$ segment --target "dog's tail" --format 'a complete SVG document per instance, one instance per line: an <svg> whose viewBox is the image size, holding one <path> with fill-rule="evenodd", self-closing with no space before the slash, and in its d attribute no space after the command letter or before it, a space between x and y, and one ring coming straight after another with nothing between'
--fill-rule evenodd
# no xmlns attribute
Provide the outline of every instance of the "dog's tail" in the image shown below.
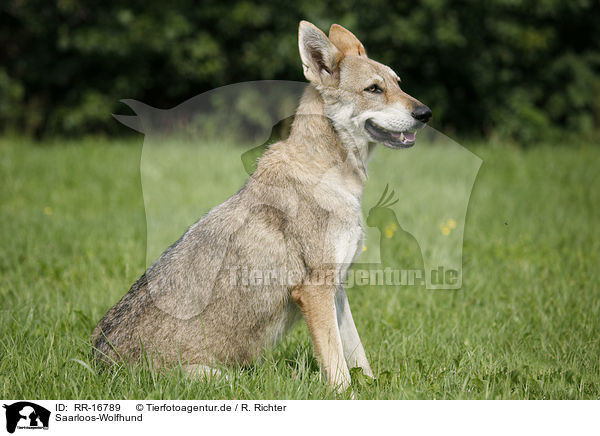
<svg viewBox="0 0 600 436"><path fill-rule="evenodd" d="M133 327L136 319L145 305L139 300L146 297L147 291L147 281L146 274L143 274L133 285L129 291L114 307L110 309L97 325L92 334L91 339L93 347L92 353L97 362L114 362L130 356L123 356L122 353L127 351L136 340L132 337L135 336Z"/></svg>

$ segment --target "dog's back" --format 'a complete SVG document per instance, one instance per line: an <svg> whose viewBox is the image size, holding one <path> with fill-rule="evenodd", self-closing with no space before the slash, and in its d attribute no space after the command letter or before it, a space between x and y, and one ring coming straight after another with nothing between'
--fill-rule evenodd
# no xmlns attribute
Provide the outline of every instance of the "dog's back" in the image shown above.
<svg viewBox="0 0 600 436"><path fill-rule="evenodd" d="M300 280L305 273L298 244L288 236L295 231L288 227L297 223L288 219L288 214L297 212L297 194L288 189L283 191L276 188L290 183L276 179L282 173L260 169L236 195L210 211L195 224L154 263L136 282L129 291L103 318L94 331L92 340L99 358L130 361L140 359L142 351L149 352L156 364L179 362L213 364L217 362L247 364L267 345L275 342L299 317L300 313L289 297L290 280Z"/></svg>

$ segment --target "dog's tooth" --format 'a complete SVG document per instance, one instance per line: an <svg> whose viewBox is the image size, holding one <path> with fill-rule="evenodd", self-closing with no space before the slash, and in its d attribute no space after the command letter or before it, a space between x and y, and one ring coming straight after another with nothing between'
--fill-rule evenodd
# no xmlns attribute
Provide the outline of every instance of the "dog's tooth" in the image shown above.
<svg viewBox="0 0 600 436"><path fill-rule="evenodd" d="M408 141L411 142L415 140L415 133L407 132L404 135L403 133L404 138Z"/></svg>

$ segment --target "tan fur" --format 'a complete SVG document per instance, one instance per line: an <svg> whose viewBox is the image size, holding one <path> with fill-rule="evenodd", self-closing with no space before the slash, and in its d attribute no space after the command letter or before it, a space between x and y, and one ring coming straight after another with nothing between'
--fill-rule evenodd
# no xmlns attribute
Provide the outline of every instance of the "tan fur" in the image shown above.
<svg viewBox="0 0 600 436"><path fill-rule="evenodd" d="M349 367L360 367L371 377L372 372L352 318L345 290L337 281L318 278L343 277L362 248L363 226L361 200L368 156L375 141L365 129L366 116L384 124L404 126L407 130L420 128L422 124L407 117L405 113L421 103L400 90L395 73L388 67L367 58L365 49L352 33L337 25L331 27L329 39L312 24L303 21L300 25L300 51L306 77L311 81L300 102L289 138L270 146L258 163L257 169L238 193L210 211L195 224L149 268L117 305L110 309L95 329L92 338L98 357L103 360L139 361L146 351L155 366L172 366L181 362L188 373L217 374L209 368L218 365L251 363L265 347L275 344L303 314L323 369L331 385L341 391L350 385ZM286 271L287 282L245 283L239 279L239 268ZM374 82L386 89L384 95L372 95L365 91Z"/></svg>
<svg viewBox="0 0 600 436"><path fill-rule="evenodd" d="M342 52L344 56L354 55L359 56L366 56L366 51L363 45L354 35L354 34L338 24L334 24L330 27L329 36L329 40Z"/></svg>

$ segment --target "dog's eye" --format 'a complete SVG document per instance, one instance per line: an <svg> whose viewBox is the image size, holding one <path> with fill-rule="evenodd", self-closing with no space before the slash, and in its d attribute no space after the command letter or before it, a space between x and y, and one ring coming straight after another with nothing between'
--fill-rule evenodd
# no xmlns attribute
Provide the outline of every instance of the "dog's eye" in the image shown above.
<svg viewBox="0 0 600 436"><path fill-rule="evenodd" d="M383 92L383 89L376 84L374 84L364 89L367 92L371 93L378 94Z"/></svg>

